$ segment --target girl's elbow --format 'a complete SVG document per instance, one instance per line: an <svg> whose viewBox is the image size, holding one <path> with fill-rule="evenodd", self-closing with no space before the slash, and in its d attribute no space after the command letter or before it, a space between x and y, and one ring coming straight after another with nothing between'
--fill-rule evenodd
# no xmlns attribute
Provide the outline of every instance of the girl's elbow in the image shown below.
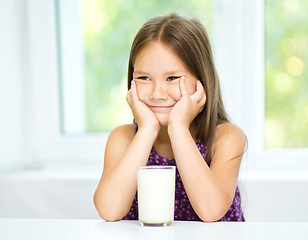
<svg viewBox="0 0 308 240"><path fill-rule="evenodd" d="M209 223L215 222L221 219L221 217L217 215L212 214L214 215L208 214L204 215L203 217L202 213L199 217L200 218L202 222Z"/></svg>
<svg viewBox="0 0 308 240"><path fill-rule="evenodd" d="M200 219L204 222L210 223L212 222L216 222L223 218L227 211L225 208L217 209L217 208L212 210L208 210L200 211L199 215L198 213Z"/></svg>
<svg viewBox="0 0 308 240"><path fill-rule="evenodd" d="M206 216L204 217L200 217L201 221L207 223L211 223L216 222L221 219L221 218L213 216Z"/></svg>
<svg viewBox="0 0 308 240"><path fill-rule="evenodd" d="M122 219L118 217L116 217L116 216L112 214L108 214L108 213L106 214L105 212L101 212L101 214L99 211L99 214L102 219L108 222L114 222L119 221Z"/></svg>
<svg viewBox="0 0 308 240"><path fill-rule="evenodd" d="M96 207L98 213L100 217L104 220L108 222L114 222L119 221L123 218L121 217L115 212L111 211L107 209L105 209L102 207L100 208Z"/></svg>
<svg viewBox="0 0 308 240"><path fill-rule="evenodd" d="M112 211L112 209L105 207L103 203L94 195L93 201L96 209L100 217L104 220L108 222L112 222L119 221L123 218L119 216L117 212Z"/></svg>
<svg viewBox="0 0 308 240"><path fill-rule="evenodd" d="M229 195L224 195L224 196L219 202L219 200L214 203L215 204L207 205L208 206L205 205L199 206L198 213L199 218L204 222L214 222L218 221L223 218L229 209L231 205L232 201L233 200L227 196Z"/></svg>

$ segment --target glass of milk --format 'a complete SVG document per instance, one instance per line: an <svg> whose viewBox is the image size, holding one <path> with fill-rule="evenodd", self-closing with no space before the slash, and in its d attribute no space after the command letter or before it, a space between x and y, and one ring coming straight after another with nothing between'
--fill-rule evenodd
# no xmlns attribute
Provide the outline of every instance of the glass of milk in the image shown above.
<svg viewBox="0 0 308 240"><path fill-rule="evenodd" d="M175 189L175 166L143 166L138 169L138 199L139 221L142 226L168 226L172 224L174 220L174 211Z"/></svg>

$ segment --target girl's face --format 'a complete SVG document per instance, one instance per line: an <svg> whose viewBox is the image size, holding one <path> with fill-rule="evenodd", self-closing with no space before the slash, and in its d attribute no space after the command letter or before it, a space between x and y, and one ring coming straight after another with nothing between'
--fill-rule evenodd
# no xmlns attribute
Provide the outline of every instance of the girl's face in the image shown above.
<svg viewBox="0 0 308 240"><path fill-rule="evenodd" d="M149 107L156 116L162 126L167 126L169 114L175 104L180 100L181 96L179 85L179 80L181 76L185 76L185 86L190 96L196 91L196 82L197 78L190 72L181 60L172 50L162 43L156 41L148 44L142 48L135 58L134 66L133 79L135 80L137 88L137 92L139 99Z"/></svg>

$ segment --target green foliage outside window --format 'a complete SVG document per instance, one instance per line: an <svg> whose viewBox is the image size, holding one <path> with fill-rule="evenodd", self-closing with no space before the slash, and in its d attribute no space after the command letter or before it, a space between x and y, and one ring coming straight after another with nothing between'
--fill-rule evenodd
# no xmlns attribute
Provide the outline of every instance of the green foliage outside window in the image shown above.
<svg viewBox="0 0 308 240"><path fill-rule="evenodd" d="M175 12L190 17L197 16L207 28L208 32L211 33L212 19L212 0L195 0L191 1L181 0L166 0L162 1L146 0L83 0L82 5L84 28L86 85L86 128L87 132L109 131L116 126L123 123L128 123L132 121L132 116L125 99L127 90L127 67L130 49L134 36L145 21L154 16Z"/></svg>
<svg viewBox="0 0 308 240"><path fill-rule="evenodd" d="M266 110L265 133L265 143L267 148L281 148L308 147L308 43L308 17L307 13L308 5L308 0L266 0L265 5L265 96Z"/></svg>

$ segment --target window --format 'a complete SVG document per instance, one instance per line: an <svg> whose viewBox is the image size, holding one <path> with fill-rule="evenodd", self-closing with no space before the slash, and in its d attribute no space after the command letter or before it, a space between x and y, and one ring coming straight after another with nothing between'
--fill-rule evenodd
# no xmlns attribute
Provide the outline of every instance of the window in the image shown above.
<svg viewBox="0 0 308 240"><path fill-rule="evenodd" d="M265 144L267 148L308 148L308 142L308 70L307 66L308 58L308 17L305 9L308 9L308 1L288 0L283 1L271 0L265 1L265 101L266 105L265 138Z"/></svg>

